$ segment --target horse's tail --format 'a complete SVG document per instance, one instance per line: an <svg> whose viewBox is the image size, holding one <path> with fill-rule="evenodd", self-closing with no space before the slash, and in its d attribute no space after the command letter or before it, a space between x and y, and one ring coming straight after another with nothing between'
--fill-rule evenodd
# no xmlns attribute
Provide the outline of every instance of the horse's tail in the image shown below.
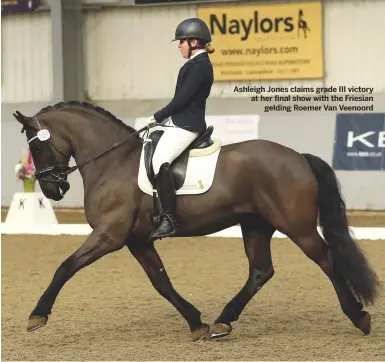
<svg viewBox="0 0 385 362"><path fill-rule="evenodd" d="M318 157L310 154L304 154L316 178L318 185L318 195L319 221L322 232L326 241L329 246L333 259L334 268L336 268L346 284L359 301L366 304L373 304L378 292L379 283L376 273L372 270L359 246L351 234L348 223L345 204L340 192L340 185L333 169L324 161Z"/></svg>

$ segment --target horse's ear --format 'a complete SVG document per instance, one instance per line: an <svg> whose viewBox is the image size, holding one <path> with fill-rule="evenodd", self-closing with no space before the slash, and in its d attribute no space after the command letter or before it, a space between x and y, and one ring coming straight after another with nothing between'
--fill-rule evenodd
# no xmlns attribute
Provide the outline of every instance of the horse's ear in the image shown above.
<svg viewBox="0 0 385 362"><path fill-rule="evenodd" d="M12 115L16 118L17 121L23 125L23 127L21 131L23 133L28 124L28 122L29 118L23 115L21 112L17 111Z"/></svg>

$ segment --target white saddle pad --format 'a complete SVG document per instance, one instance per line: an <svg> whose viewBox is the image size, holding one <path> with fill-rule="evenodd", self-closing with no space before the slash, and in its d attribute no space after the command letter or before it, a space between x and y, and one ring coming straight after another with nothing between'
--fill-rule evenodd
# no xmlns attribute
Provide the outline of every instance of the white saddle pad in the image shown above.
<svg viewBox="0 0 385 362"><path fill-rule="evenodd" d="M222 143L220 139L213 139L214 143L209 147L202 149L195 149L190 151L186 172L186 175L184 183L180 189L176 191L176 195L195 194L202 194L209 190L212 185L215 173L216 166ZM152 196L154 191L151 183L148 179L144 161L144 146L143 144L138 175L138 184L140 189L145 193Z"/></svg>

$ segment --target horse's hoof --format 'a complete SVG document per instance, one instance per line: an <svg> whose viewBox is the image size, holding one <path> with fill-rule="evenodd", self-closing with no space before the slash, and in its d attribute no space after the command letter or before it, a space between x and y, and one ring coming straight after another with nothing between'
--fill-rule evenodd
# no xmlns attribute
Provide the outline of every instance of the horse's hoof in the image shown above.
<svg viewBox="0 0 385 362"><path fill-rule="evenodd" d="M201 326L196 329L192 331L192 341L194 342L205 339L208 335L210 330L210 326L207 324L202 324Z"/></svg>
<svg viewBox="0 0 385 362"><path fill-rule="evenodd" d="M357 325L357 329L358 328L362 331L364 335L369 335L371 331L371 316L368 312L364 311L364 315L361 318Z"/></svg>
<svg viewBox="0 0 385 362"><path fill-rule="evenodd" d="M225 324L221 323L216 323L211 327L210 334L210 338L212 339L216 339L224 337L228 335L229 335L232 330L232 326L230 325Z"/></svg>
<svg viewBox="0 0 385 362"><path fill-rule="evenodd" d="M30 332L31 332L44 326L45 326L48 320L48 316L41 316L31 315L29 318L28 322L27 331Z"/></svg>

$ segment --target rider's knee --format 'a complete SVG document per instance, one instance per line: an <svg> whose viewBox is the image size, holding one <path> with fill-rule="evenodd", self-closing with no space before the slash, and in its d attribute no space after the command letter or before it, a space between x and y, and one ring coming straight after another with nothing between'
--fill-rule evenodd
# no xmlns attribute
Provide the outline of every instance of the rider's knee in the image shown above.
<svg viewBox="0 0 385 362"><path fill-rule="evenodd" d="M155 153L153 157L153 167L155 175L158 174L161 168L165 163L169 163L170 164L169 160L163 155L159 153Z"/></svg>

